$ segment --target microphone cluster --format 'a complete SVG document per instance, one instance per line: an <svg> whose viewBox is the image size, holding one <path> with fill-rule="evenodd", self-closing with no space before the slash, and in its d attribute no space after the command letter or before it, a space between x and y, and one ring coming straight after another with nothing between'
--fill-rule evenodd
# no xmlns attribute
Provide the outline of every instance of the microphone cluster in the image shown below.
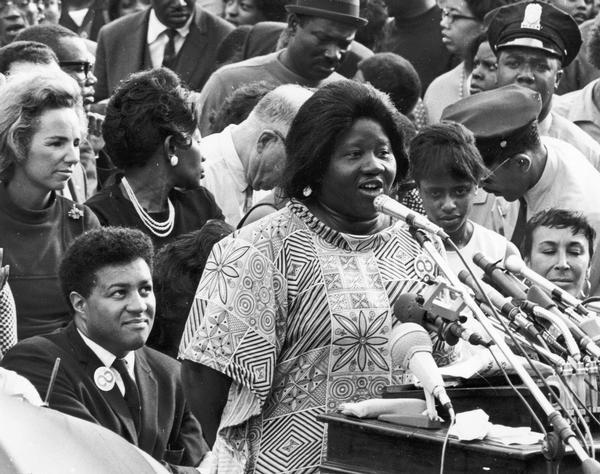
<svg viewBox="0 0 600 474"><path fill-rule="evenodd" d="M375 209L407 223L414 237L431 258L452 287L438 282L435 289L419 295L402 295L394 305L394 313L401 323L394 327L391 336L392 359L395 364L411 371L423 384L428 405L435 395L449 410L450 416L454 418L451 404L443 387L443 381L432 357L431 342L427 330L434 332L448 344L456 344L460 338L469 343L487 346L491 352L498 352L507 360L529 390L547 416L547 420L562 443L571 447L579 459L585 472L600 472L600 463L594 460L585 449L570 425L540 389L504 340L505 335L523 352L523 345L536 352L566 379L567 386L587 408L596 413L600 410L598 395L598 361L600 350L595 341L600 341L600 325L580 301L540 275L530 270L518 256L508 257L502 266L489 260L481 253L475 255L472 261L484 271L486 286L481 285L468 273L463 272L459 278L426 234L432 234L457 250L461 254L445 232L427 219L386 196L380 195L373 202ZM496 345L492 347L484 338L463 326L457 302L460 297ZM445 299L437 297L442 293L446 295L449 308L436 303ZM562 402L573 400L566 391L561 391ZM566 405L568 410L578 411L578 407ZM498 327L506 334L497 334ZM429 278L424 283L431 284L433 279ZM472 288L475 299L467 289ZM508 327L502 317L509 321Z"/></svg>

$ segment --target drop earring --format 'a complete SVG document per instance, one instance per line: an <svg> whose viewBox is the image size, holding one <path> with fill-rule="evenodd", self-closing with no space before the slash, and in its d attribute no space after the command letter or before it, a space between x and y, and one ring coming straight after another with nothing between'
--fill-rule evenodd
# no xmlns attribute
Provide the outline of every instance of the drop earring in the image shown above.
<svg viewBox="0 0 600 474"><path fill-rule="evenodd" d="M171 155L169 160L172 167L176 167L178 163L179 159L178 156L174 155Z"/></svg>
<svg viewBox="0 0 600 474"><path fill-rule="evenodd" d="M312 188L309 186L307 186L303 188L302 193L304 197L309 197L312 193Z"/></svg>

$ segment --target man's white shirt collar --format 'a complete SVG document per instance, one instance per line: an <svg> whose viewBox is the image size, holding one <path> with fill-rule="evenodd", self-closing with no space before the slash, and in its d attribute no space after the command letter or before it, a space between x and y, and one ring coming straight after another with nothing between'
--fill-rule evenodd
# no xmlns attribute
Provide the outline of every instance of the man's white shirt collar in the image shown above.
<svg viewBox="0 0 600 474"><path fill-rule="evenodd" d="M84 342L100 360L103 364L105 366L110 368L117 357L109 351L104 348L90 339L86 336L77 328L79 334ZM130 351L124 358L126 362L127 369L130 375L134 378L134 371L135 355L134 351Z"/></svg>
<svg viewBox="0 0 600 474"><path fill-rule="evenodd" d="M151 8L149 16L147 38L147 44L151 44L155 42L160 35L164 32L170 28L161 23L156 15L155 10ZM189 18L185 25L180 28L176 29L176 30L183 39L189 34L191 22L193 21L194 13L192 13Z"/></svg>

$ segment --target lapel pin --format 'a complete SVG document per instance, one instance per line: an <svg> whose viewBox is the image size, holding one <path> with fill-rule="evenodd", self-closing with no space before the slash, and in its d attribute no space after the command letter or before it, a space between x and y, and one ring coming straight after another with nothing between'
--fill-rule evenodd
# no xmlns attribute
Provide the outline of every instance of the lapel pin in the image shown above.
<svg viewBox="0 0 600 474"><path fill-rule="evenodd" d="M101 390L107 392L113 389L115 385L116 379L114 373L107 367L102 366L96 369L94 373L94 381L97 387Z"/></svg>

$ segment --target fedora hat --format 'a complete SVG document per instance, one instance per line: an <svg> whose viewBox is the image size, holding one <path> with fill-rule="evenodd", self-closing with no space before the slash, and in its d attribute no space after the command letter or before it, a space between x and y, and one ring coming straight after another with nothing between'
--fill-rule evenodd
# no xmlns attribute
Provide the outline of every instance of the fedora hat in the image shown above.
<svg viewBox="0 0 600 474"><path fill-rule="evenodd" d="M367 24L368 20L359 16L360 0L296 0L295 3L284 6L288 12L293 13L320 17L359 27Z"/></svg>

